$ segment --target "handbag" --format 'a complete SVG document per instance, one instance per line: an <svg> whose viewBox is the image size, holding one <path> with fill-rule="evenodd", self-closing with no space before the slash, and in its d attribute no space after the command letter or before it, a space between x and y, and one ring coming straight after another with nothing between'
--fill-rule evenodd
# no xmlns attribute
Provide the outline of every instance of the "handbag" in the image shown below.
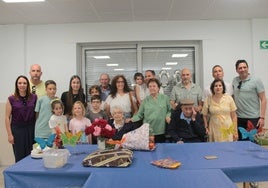
<svg viewBox="0 0 268 188"><path fill-rule="evenodd" d="M134 101L133 101L131 93L129 91L129 97L131 105L131 114L132 116L137 112L134 105Z"/></svg>
<svg viewBox="0 0 268 188"><path fill-rule="evenodd" d="M86 167L127 167L132 163L133 153L131 150L125 149L116 149L114 150L98 150L90 154L82 161L82 165Z"/></svg>

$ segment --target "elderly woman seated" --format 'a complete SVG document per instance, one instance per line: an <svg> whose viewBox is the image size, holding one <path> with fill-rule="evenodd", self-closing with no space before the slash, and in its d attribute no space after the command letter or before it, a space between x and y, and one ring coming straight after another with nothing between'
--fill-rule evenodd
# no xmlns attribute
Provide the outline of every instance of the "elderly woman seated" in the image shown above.
<svg viewBox="0 0 268 188"><path fill-rule="evenodd" d="M206 135L206 130L202 122L202 121L201 117L199 113L195 111L194 106L193 107L194 103L191 99L185 99L180 101L180 108L172 113L171 117L171 121L169 125L167 130L169 135L172 137L173 141L177 143L192 142L201 142L205 141Z"/></svg>
<svg viewBox="0 0 268 188"><path fill-rule="evenodd" d="M125 133L127 133L138 128L142 125L142 121L134 122L130 122L126 123L124 117L124 113L122 107L118 106L114 106L111 110L111 114L113 119L109 120L109 124L114 128L116 129L116 132L112 139L115 140L121 140L121 139Z"/></svg>

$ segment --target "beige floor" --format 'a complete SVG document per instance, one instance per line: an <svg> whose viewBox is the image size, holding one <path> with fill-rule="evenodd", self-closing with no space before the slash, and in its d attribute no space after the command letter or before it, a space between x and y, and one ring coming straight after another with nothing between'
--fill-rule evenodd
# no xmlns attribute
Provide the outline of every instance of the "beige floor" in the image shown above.
<svg viewBox="0 0 268 188"><path fill-rule="evenodd" d="M0 178L0 188L4 188L4 183L3 174L3 170L7 167L0 167L0 173L1 171ZM268 186L268 182L260 182L259 184L259 188L267 188ZM237 187L239 188L243 188L243 184L241 183L237 183Z"/></svg>

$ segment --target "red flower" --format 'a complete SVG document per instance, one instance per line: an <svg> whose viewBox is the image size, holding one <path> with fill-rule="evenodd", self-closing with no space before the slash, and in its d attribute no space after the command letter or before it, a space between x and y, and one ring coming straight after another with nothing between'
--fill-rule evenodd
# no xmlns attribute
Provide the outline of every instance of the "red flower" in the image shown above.
<svg viewBox="0 0 268 188"><path fill-rule="evenodd" d="M116 131L115 129L111 127L105 119L95 119L95 121L90 125L92 126L86 127L85 132L86 135L93 134L91 135L98 136L108 138L112 138L114 135Z"/></svg>

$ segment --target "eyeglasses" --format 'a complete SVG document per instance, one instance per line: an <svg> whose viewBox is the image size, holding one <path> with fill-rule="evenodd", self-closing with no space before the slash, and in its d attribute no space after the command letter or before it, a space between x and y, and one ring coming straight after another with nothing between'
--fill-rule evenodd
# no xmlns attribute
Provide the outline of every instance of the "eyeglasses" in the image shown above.
<svg viewBox="0 0 268 188"><path fill-rule="evenodd" d="M36 86L32 86L32 94L35 94L36 92Z"/></svg>
<svg viewBox="0 0 268 188"><path fill-rule="evenodd" d="M240 81L237 87L239 89L241 89L242 83L242 81Z"/></svg>
<svg viewBox="0 0 268 188"><path fill-rule="evenodd" d="M116 83L124 83L124 81L116 81Z"/></svg>

